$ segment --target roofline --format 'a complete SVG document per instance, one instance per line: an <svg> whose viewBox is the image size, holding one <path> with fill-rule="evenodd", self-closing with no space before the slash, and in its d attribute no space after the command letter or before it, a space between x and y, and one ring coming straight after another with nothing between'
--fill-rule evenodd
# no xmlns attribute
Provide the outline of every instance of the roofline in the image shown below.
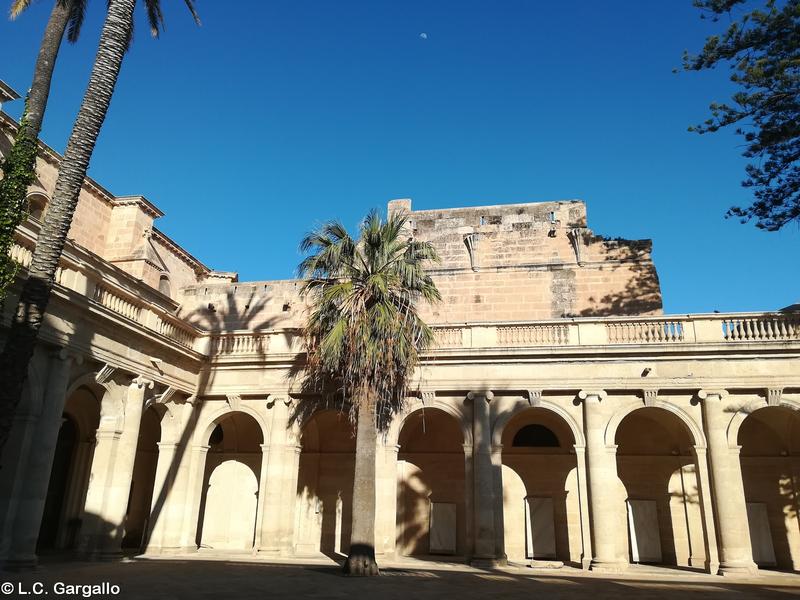
<svg viewBox="0 0 800 600"><path fill-rule="evenodd" d="M20 98L21 96L12 88L8 84L1 80L0 81L0 102L12 101Z"/></svg>

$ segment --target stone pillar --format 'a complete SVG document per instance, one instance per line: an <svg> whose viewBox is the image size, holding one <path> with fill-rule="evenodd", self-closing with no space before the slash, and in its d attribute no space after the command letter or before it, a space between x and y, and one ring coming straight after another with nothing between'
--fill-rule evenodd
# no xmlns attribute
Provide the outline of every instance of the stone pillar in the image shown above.
<svg viewBox="0 0 800 600"><path fill-rule="evenodd" d="M144 407L146 389L153 389L153 382L138 376L127 386L118 385L107 392L112 398L102 400L101 423L97 433L97 444L92 464L89 488L86 500L83 525L81 529L81 551L96 557L113 557L121 554L121 546L125 531L125 524L142 414Z"/></svg>
<svg viewBox="0 0 800 600"><path fill-rule="evenodd" d="M292 549L296 504L296 494L299 459L297 443L290 438L289 425L289 413L290 399L277 398L271 402L271 421L269 447L264 456L267 460L264 485L259 488L264 490L264 499L261 505L261 514L260 545L258 549L259 553L290 555Z"/></svg>
<svg viewBox="0 0 800 600"><path fill-rule="evenodd" d="M382 443L378 449L376 471L376 498L378 507L376 529L376 553L387 558L395 557L397 520L397 471L398 457L400 446L395 444L387 445Z"/></svg>
<svg viewBox="0 0 800 600"><path fill-rule="evenodd" d="M622 559L618 554L619 519L617 513L619 499L617 494L618 484L616 458L616 447L607 447L605 441L605 432L607 420L600 402L606 398L606 393L601 390L582 390L578 395L584 402L584 415L587 446L589 506L590 510L593 555L590 567L593 570L608 572L619 572L627 568L627 561Z"/></svg>
<svg viewBox="0 0 800 600"><path fill-rule="evenodd" d="M259 486L257 500L255 534L253 551L256 552L263 546L262 536L263 530L264 504L267 493L267 476L270 446L267 444L261 444L260 446L262 453L259 478L258 480Z"/></svg>
<svg viewBox="0 0 800 600"><path fill-rule="evenodd" d="M158 455L151 506L146 551L155 554L170 554L197 550L193 542L191 548L184 548L181 543L184 527L184 522L193 509L185 502L192 462L191 443L198 417L197 403L192 399L173 399L166 403L167 411L161 420L161 438L158 444Z"/></svg>
<svg viewBox="0 0 800 600"><path fill-rule="evenodd" d="M177 493L170 503L167 519L175 520L179 535L175 551L184 552L190 552L197 551L202 532L198 530L202 497L205 490L205 472L208 452L211 445L203 444L188 447L189 456L183 459L189 459L180 462L179 477L184 480L179 485L176 481Z"/></svg>
<svg viewBox="0 0 800 600"><path fill-rule="evenodd" d="M474 439L472 468L473 472L473 510L474 520L473 537L474 541L472 563L480 565L496 565L495 496L494 473L492 464L490 419L488 402L494 398L492 391L480 392L476 391L468 393L468 399L472 401L473 409L473 435Z"/></svg>
<svg viewBox="0 0 800 600"><path fill-rule="evenodd" d="M719 560L717 544L716 528L714 522L714 516L710 494L711 489L708 468L706 447L694 446L693 453L695 457L696 473L696 479L700 504L704 539L705 557L704 569L710 574L715 575L719 569Z"/></svg>
<svg viewBox="0 0 800 600"><path fill-rule="evenodd" d="M731 416L725 413L723 403L724 391L701 390L698 395L701 399L708 443L708 456L710 467L711 494L715 511L720 564L719 569L721 575L753 575L758 571L753 560L745 498L738 447L734 448L728 447L727 430Z"/></svg>
<svg viewBox="0 0 800 600"><path fill-rule="evenodd" d="M474 547L474 537L473 533L474 515L474 507L473 503L474 493L473 451L473 444L464 443L463 448L465 464L464 464L465 520L465 546L470 552Z"/></svg>
<svg viewBox="0 0 800 600"><path fill-rule="evenodd" d="M507 564L507 556L505 552L503 491L502 468L502 454L503 446L501 444L491 446L491 455L493 478L492 476L493 496L494 502L493 506L495 541L495 556L498 564Z"/></svg>
<svg viewBox="0 0 800 600"><path fill-rule="evenodd" d="M590 569L592 554L589 503L587 477L586 457L585 446L575 445L576 463L578 485L580 518L582 548L581 563L583 570Z"/></svg>
<svg viewBox="0 0 800 600"><path fill-rule="evenodd" d="M35 427L34 444L25 468L24 479L13 525L13 536L7 554L7 563L11 566L22 568L35 566L37 560L36 549L58 435L63 419L63 413L73 360L63 349L52 357L47 378L47 385L44 393L42 410Z"/></svg>

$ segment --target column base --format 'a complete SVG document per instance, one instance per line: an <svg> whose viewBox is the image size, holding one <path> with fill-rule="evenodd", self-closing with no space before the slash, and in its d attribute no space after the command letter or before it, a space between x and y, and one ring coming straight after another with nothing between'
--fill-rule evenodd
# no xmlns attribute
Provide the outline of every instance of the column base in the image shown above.
<svg viewBox="0 0 800 600"><path fill-rule="evenodd" d="M592 559L587 557L581 559L581 566L582 570L589 570L591 566Z"/></svg>
<svg viewBox="0 0 800 600"><path fill-rule="evenodd" d="M744 562L722 562L719 566L719 575L730 577L752 577L760 575L757 565L753 562L742 561Z"/></svg>
<svg viewBox="0 0 800 600"><path fill-rule="evenodd" d="M2 564L2 570L15 572L36 570L39 567L38 558L35 554L28 556L20 556L10 557L4 560Z"/></svg>
<svg viewBox="0 0 800 600"><path fill-rule="evenodd" d="M508 565L508 562L506 558L489 557L474 557L469 560L469 566L480 569L493 569L499 567L504 567Z"/></svg>
<svg viewBox="0 0 800 600"><path fill-rule="evenodd" d="M618 560L610 560L592 559L589 567L591 571L599 573L620 573L624 572L628 569L629 565L628 561Z"/></svg>

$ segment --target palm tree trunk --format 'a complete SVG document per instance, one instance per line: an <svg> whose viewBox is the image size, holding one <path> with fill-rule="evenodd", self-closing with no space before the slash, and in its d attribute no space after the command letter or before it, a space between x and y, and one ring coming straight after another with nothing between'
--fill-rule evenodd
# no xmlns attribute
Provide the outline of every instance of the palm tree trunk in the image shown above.
<svg viewBox="0 0 800 600"><path fill-rule="evenodd" d="M37 142L49 96L53 71L70 15L71 2L56 0L45 30L35 65L32 84L25 102L25 109L12 148L2 164L4 176L0 183L0 300L4 298L8 287L13 283L17 269L8 255L13 241L15 230L22 220L25 210L25 201L28 189L34 180L38 146Z"/></svg>
<svg viewBox="0 0 800 600"><path fill-rule="evenodd" d="M0 360L0 453L8 438L14 413L19 402L28 366L34 350L54 281L55 275L95 144L106 116L130 37L135 0L110 0L98 50L86 92L62 160L53 197L44 219L29 270Z"/></svg>
<svg viewBox="0 0 800 600"><path fill-rule="evenodd" d="M353 496L351 541L349 553L343 568L345 574L353 576L371 576L380 575L375 556L376 470L376 455L377 433L375 409L374 402L369 401L362 404L358 411L357 425L355 466Z"/></svg>
<svg viewBox="0 0 800 600"><path fill-rule="evenodd" d="M38 138L40 131L49 96L53 72L64 34L69 19L71 2L63 2L56 0L45 30L35 66L33 79L27 99L26 113L27 119L25 123L21 124L20 131L27 125L27 133L34 139Z"/></svg>

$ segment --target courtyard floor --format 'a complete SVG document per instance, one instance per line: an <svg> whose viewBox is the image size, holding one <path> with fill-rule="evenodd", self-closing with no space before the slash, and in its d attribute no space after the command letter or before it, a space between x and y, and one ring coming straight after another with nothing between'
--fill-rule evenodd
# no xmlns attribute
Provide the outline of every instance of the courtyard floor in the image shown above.
<svg viewBox="0 0 800 600"><path fill-rule="evenodd" d="M41 588L49 599L64 597L57 582L69 585L98 585L104 583L119 586L119 594L98 593L82 597L154 599L231 599L310 598L428 599L485 600L489 598L554 600L590 597L594 600L625 598L677 599L710 598L745 600L800 596L800 575L769 573L755 579L733 579L659 568L633 567L621 575L600 575L569 568L552 570L511 567L494 570L481 570L458 564L411 561L383 565L381 578L353 579L340 576L338 566L329 560L271 561L195 555L183 558L139 558L122 562L74 562L46 561L34 571L20 573L0 572L0 590L7 597L44 598L45 594L32 593ZM33 587L38 581L42 588Z"/></svg>

